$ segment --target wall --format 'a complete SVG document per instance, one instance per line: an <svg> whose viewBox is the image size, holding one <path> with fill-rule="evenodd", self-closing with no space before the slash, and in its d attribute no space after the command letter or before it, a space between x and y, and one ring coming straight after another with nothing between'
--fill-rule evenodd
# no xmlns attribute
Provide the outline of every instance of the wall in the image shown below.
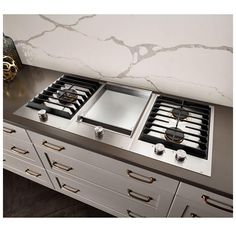
<svg viewBox="0 0 236 236"><path fill-rule="evenodd" d="M223 105L232 106L233 88L232 62L233 58L232 37L232 16L228 15L4 15L4 33L13 38L23 63L56 70L120 83L191 98Z"/></svg>

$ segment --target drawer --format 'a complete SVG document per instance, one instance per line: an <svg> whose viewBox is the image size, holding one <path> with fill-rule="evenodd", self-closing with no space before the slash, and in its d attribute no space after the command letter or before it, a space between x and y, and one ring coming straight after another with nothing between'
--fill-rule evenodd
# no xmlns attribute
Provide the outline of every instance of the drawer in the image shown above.
<svg viewBox="0 0 236 236"><path fill-rule="evenodd" d="M166 213L159 210L146 204L141 204L137 201L131 199L113 191L107 189L83 180L78 178L68 178L64 176L55 174L55 173L48 171L49 174L52 180L56 190L65 194L80 201L85 202L88 200L107 207L119 213L124 216L137 217L165 217Z"/></svg>
<svg viewBox="0 0 236 236"><path fill-rule="evenodd" d="M49 151L53 152L57 154L61 154L71 158L72 159L81 161L94 166L98 167L115 174L120 175L126 178L137 182L143 185L150 186L154 189L156 188L165 190L171 193L175 193L177 186L179 182L175 180L149 171L123 162L121 161L115 160L109 157L71 145L36 133L29 131L29 135L33 142L36 146L36 150L38 147L43 148L45 152Z"/></svg>
<svg viewBox="0 0 236 236"><path fill-rule="evenodd" d="M43 167L38 155L32 143L26 142L23 141L18 139L6 136L4 136L3 140L3 144L4 152L8 153L12 156L14 156L14 157L24 161L27 161L35 165L39 165L39 166Z"/></svg>
<svg viewBox="0 0 236 236"><path fill-rule="evenodd" d="M42 168L28 163L28 162L23 161L13 157L8 154L4 153L3 156L4 161L3 163L3 167L8 170L24 177L29 179L33 181L41 184L50 188L54 188L51 181L48 176L48 175L45 170L45 169Z"/></svg>
<svg viewBox="0 0 236 236"><path fill-rule="evenodd" d="M173 216L177 212L178 212L184 216L188 216L192 213L200 217L232 217L233 215L232 210L233 212L233 200L196 187L183 183L181 183L177 192L177 196L176 196L170 211ZM176 203L177 200L177 205Z"/></svg>
<svg viewBox="0 0 236 236"><path fill-rule="evenodd" d="M4 137L7 136L5 137L10 137L17 138L23 141L30 142L31 142L29 138L25 129L9 124L5 122L3 124L3 131Z"/></svg>
<svg viewBox="0 0 236 236"><path fill-rule="evenodd" d="M199 207L198 202L193 202L178 196L176 196L174 201L174 205L172 206L170 210L169 217L186 217L190 218L209 217L232 217L232 214L226 214L222 212L218 213L210 211L208 211L209 209Z"/></svg>
<svg viewBox="0 0 236 236"><path fill-rule="evenodd" d="M174 196L174 193L170 193L160 188L149 185L144 185L132 179L118 175L97 167L88 164L84 162L78 161L70 158L63 155L56 154L52 152L46 151L41 148L36 148L46 169L58 174L73 178L73 176L78 177L101 186L114 191L122 194L132 199L138 200L141 204L143 203L154 206L155 208L159 208L162 212L167 212L168 209Z"/></svg>

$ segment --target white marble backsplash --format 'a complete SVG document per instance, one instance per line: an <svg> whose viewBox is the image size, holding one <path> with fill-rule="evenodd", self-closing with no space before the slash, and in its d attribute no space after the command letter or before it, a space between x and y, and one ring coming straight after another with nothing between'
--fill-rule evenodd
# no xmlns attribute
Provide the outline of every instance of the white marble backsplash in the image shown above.
<svg viewBox="0 0 236 236"><path fill-rule="evenodd" d="M3 21L4 33L13 38L20 56L23 63L70 73L134 86L138 87L213 103L229 106L233 106L233 25L233 17L229 15L4 15Z"/></svg>

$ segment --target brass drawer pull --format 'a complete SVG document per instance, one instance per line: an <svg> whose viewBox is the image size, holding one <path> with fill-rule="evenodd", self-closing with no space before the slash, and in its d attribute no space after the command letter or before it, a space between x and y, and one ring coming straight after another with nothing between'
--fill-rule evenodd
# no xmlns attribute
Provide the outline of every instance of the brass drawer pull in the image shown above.
<svg viewBox="0 0 236 236"><path fill-rule="evenodd" d="M135 213L130 210L127 210L127 212L128 216L133 218L138 217L144 217L142 216L141 216Z"/></svg>
<svg viewBox="0 0 236 236"><path fill-rule="evenodd" d="M80 191L79 189L76 189L65 184L63 184L61 188L71 192L76 193Z"/></svg>
<svg viewBox="0 0 236 236"><path fill-rule="evenodd" d="M24 171L26 172L26 173L35 177L37 177L41 176L41 174L36 172L29 169L28 169Z"/></svg>
<svg viewBox="0 0 236 236"><path fill-rule="evenodd" d="M4 127L3 126L3 131L6 133L11 134L12 133L16 133L16 130L10 128Z"/></svg>
<svg viewBox="0 0 236 236"><path fill-rule="evenodd" d="M202 195L201 197L204 201L206 204L221 210L228 212L233 213L233 206L231 206L227 204L223 203L211 198L210 197L206 195ZM214 202L219 203L226 206L227 208L228 206L228 209L222 206L220 206L212 202Z"/></svg>
<svg viewBox="0 0 236 236"><path fill-rule="evenodd" d="M135 192L132 190L128 189L128 193L130 197L131 195L131 197L144 202L151 202L149 201L153 200L153 198L149 196L146 196L142 194Z"/></svg>
<svg viewBox="0 0 236 236"><path fill-rule="evenodd" d="M41 144L46 147L57 151L61 151L65 149L64 147L55 145L46 141L45 141Z"/></svg>
<svg viewBox="0 0 236 236"><path fill-rule="evenodd" d="M24 150L15 146L11 147L11 150L19 154L23 154L24 155L29 153L29 151Z"/></svg>
<svg viewBox="0 0 236 236"><path fill-rule="evenodd" d="M194 213L190 213L190 216L194 218L199 218L199 216L198 215Z"/></svg>
<svg viewBox="0 0 236 236"><path fill-rule="evenodd" d="M59 162L54 161L52 164L52 166L53 166L64 171L69 171L73 169L72 167L67 166L63 164L57 163Z"/></svg>
<svg viewBox="0 0 236 236"><path fill-rule="evenodd" d="M136 173L130 170L127 170L127 172L128 176L134 179L138 180L142 182L149 183L154 183L152 182L156 181L156 179L152 177L147 177L143 175Z"/></svg>

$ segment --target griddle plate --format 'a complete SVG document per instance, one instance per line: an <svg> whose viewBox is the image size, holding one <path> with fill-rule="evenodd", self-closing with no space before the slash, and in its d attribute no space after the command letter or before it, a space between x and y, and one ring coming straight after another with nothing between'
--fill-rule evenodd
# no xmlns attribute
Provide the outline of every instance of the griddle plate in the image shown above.
<svg viewBox="0 0 236 236"><path fill-rule="evenodd" d="M102 126L105 124L111 127L115 127L128 131L123 133L131 134L135 127L148 101L149 96L141 96L133 94L128 94L108 89L106 89L99 99L98 99L83 118L94 121L99 125L100 122ZM117 128L113 130L118 131Z"/></svg>

